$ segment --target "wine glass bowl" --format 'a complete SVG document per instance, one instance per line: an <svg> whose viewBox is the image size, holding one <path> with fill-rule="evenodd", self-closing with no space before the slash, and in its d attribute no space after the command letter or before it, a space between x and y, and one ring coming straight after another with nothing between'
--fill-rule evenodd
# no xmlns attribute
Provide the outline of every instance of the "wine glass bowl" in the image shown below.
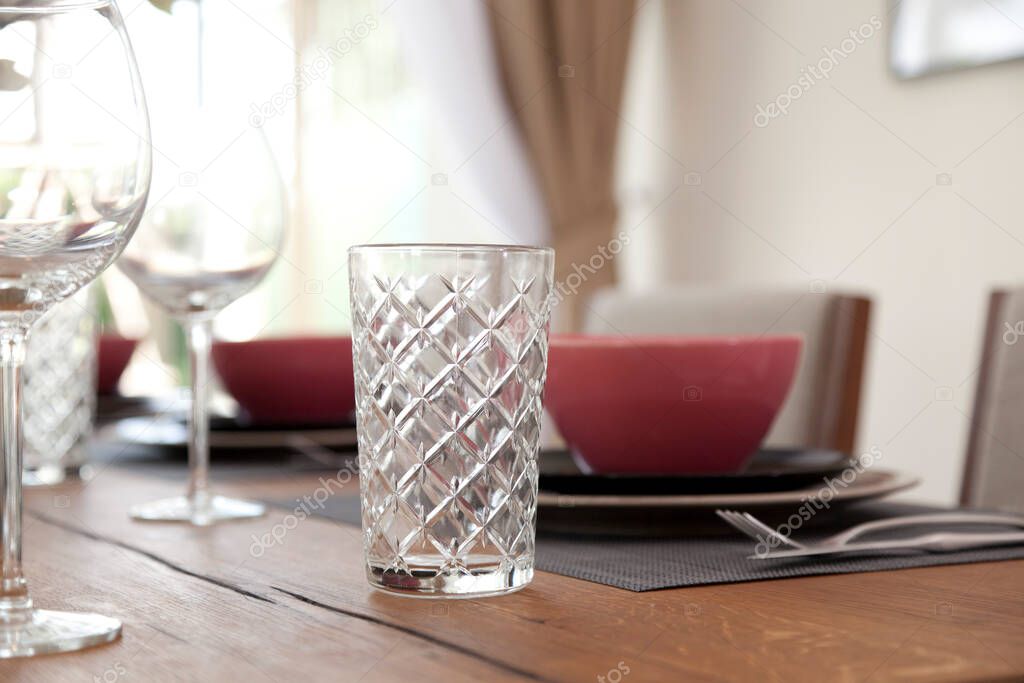
<svg viewBox="0 0 1024 683"><path fill-rule="evenodd" d="M159 146L169 151L159 154L155 164L153 198L138 234L117 264L147 297L185 327L190 359L192 405L189 415L189 485L186 495L137 505L130 510L133 518L149 521L178 521L204 526L227 520L260 516L266 511L262 504L212 495L208 489L208 417L206 405L213 318L217 313L257 285L267 274L282 250L285 226L285 203L282 183L263 131L249 126L245 116L235 119L200 110L189 122L179 122Z"/></svg>
<svg viewBox="0 0 1024 683"><path fill-rule="evenodd" d="M108 0L89 2L34 2L0 7L0 141L4 156L0 166L0 326L25 329L44 311L91 281L119 255L139 221L149 188L150 152L147 115L135 64L115 6Z"/></svg>
<svg viewBox="0 0 1024 683"><path fill-rule="evenodd" d="M121 623L106 616L34 609L21 568L22 452L21 376L26 342L34 323L54 305L81 289L119 256L139 223L149 190L151 166L148 114L134 56L119 10L113 0L0 0L0 370L2 425L2 466L0 475L0 567L5 581L0 582L0 658L72 651L119 638Z"/></svg>
<svg viewBox="0 0 1024 683"><path fill-rule="evenodd" d="M189 134L172 137L170 157L157 159L153 197L138 235L119 262L119 266L143 292L169 314L182 320L197 315L213 316L259 283L275 262L283 246L285 211L280 178L263 131L207 114L179 128Z"/></svg>

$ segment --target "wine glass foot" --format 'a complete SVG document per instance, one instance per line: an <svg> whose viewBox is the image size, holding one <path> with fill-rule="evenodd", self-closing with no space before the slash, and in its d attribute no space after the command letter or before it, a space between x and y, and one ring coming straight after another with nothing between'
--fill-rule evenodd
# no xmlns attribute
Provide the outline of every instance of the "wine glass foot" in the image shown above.
<svg viewBox="0 0 1024 683"><path fill-rule="evenodd" d="M213 495L202 499L179 496L133 506L130 512L132 518L145 521L162 521L185 522L197 526L208 526L224 521L261 517L266 511L265 506L259 503Z"/></svg>
<svg viewBox="0 0 1024 683"><path fill-rule="evenodd" d="M0 622L0 659L48 654L73 651L111 642L119 638L121 634L121 624L119 620L92 613L79 613L43 610L32 610L27 620L10 623Z"/></svg>

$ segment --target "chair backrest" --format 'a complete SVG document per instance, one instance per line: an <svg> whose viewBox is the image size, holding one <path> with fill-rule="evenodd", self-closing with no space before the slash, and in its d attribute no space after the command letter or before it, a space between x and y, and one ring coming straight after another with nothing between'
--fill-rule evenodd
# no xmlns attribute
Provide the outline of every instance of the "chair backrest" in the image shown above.
<svg viewBox="0 0 1024 683"><path fill-rule="evenodd" d="M590 301L584 322L584 332L592 334L685 334L702 335L735 334L748 335L801 334L804 338L804 347L794 384L765 442L767 446L779 448L827 448L852 453L855 440L871 301L862 297L832 293L771 289L744 290L701 287L681 287L648 293L602 290Z"/></svg>
<svg viewBox="0 0 1024 683"><path fill-rule="evenodd" d="M1024 290L994 292L991 296L983 341L982 360L978 375L960 503L970 506L1024 512Z"/></svg>

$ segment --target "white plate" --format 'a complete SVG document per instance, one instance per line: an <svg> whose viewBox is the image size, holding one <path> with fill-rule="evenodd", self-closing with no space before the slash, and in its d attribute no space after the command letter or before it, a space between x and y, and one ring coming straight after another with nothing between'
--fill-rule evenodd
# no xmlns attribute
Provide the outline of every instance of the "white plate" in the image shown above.
<svg viewBox="0 0 1024 683"><path fill-rule="evenodd" d="M579 507L602 508L677 508L700 509L731 507L746 509L792 505L797 506L808 500L830 495L822 492L830 489L823 480L820 484L790 491L780 491L765 493L713 494L703 495L571 495L554 493L541 490L538 495L538 505L546 507L575 508ZM848 503L882 497L911 488L920 483L920 478L887 470L867 470L860 473L848 486L838 477L828 504L832 505Z"/></svg>

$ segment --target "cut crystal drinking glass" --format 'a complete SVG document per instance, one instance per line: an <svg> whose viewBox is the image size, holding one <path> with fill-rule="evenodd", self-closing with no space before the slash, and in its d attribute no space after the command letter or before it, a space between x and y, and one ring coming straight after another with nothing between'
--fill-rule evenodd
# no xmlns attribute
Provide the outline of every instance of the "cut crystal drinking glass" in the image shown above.
<svg viewBox="0 0 1024 683"><path fill-rule="evenodd" d="M554 257L551 249L474 245L382 245L352 247L349 255L364 550L368 580L378 588L411 595L467 597L504 593L524 587L533 577L537 482L537 463Z"/></svg>
<svg viewBox="0 0 1024 683"><path fill-rule="evenodd" d="M97 339L89 289L83 289L69 299L58 304L39 320L28 341L24 375L24 484L29 485L53 485L76 476L86 460L85 444L91 433L96 404L97 363Z"/></svg>

